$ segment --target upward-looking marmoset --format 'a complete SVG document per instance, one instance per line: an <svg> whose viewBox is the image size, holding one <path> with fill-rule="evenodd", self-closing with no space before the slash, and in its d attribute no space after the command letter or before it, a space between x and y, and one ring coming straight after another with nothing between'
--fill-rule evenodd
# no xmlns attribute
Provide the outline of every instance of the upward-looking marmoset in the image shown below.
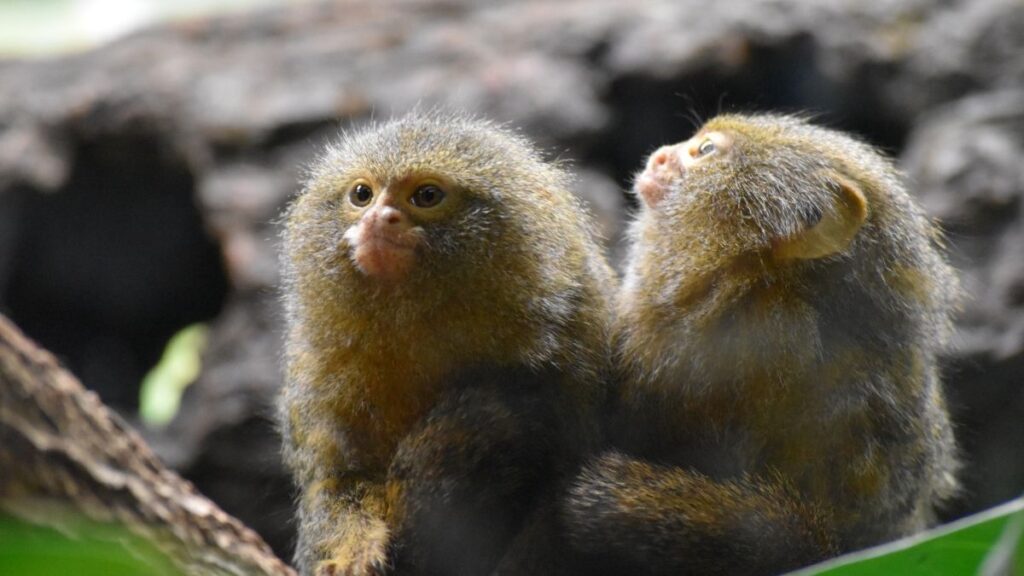
<svg viewBox="0 0 1024 576"><path fill-rule="evenodd" d="M618 304L616 338L624 373L615 432L617 448L591 463L575 484L565 509L576 546L600 558L610 574L772 574L910 533L930 522L934 505L955 492L955 447L936 367L936 354L950 333L950 312L959 294L956 278L940 254L938 232L910 197L891 163L865 143L794 117L726 115L711 120L690 140L655 151L634 184L642 205L631 231L632 246Z"/></svg>
<svg viewBox="0 0 1024 576"><path fill-rule="evenodd" d="M298 565L301 573L368 574L489 574L516 535L598 440L598 410L606 395L614 278L592 233L589 219L568 189L567 174L547 162L523 138L485 122L441 114L417 114L345 134L315 164L304 190L288 210L283 263L288 324L286 384L281 403L285 455L300 490Z"/></svg>

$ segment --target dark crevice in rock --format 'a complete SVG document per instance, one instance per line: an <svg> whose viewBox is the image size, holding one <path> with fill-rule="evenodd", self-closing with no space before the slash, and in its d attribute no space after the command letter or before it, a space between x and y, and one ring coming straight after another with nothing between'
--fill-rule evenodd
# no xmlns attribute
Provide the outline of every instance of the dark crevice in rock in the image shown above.
<svg viewBox="0 0 1024 576"><path fill-rule="evenodd" d="M833 85L832 92L836 98L828 105L835 110L834 114L823 118L825 124L854 133L866 141L880 148L890 156L898 156L904 147L908 136L912 128L912 118L905 114L899 114L892 105L887 105L884 92L884 79L900 73L897 69L882 65L875 65L858 69L857 74L849 78L843 78L841 82Z"/></svg>
<svg viewBox="0 0 1024 576"><path fill-rule="evenodd" d="M991 438L1024 439L1024 418L998 418L992 416L1009 411L1019 413L1024 410L1024 389L1020 385L1020 376L1024 371L1024 355L1018 355L998 362L990 358L962 358L950 365L947 371L948 379L956 382L957 386L947 386L948 400L953 421L956 425L957 438L963 466L960 475L962 485L961 496L941 512L942 520L947 521L1001 503L1018 496L1024 483L1024 459L1007 457L1004 443L992 442Z"/></svg>
<svg viewBox="0 0 1024 576"><path fill-rule="evenodd" d="M734 66L714 65L665 80L647 75L630 75L619 77L612 82L606 98L609 109L616 112L607 138L603 136L585 159L585 163L594 163L607 166L620 184L628 188L634 172L641 166L642 156L662 145L688 138L702 122L720 113L770 111L776 113L797 113L814 117L820 123L856 134L894 155L902 149L910 128L909 120L886 114L880 100L881 96L866 80L853 79L840 85L824 75L816 59L821 50L810 36L799 35L786 42L770 45L749 44L744 47L742 62Z"/></svg>
<svg viewBox="0 0 1024 576"><path fill-rule="evenodd" d="M297 143L313 141L326 129L332 127L340 128L342 122L326 122L322 120L309 120L311 121L289 123L276 127L266 138L263 147L271 149Z"/></svg>
<svg viewBox="0 0 1024 576"><path fill-rule="evenodd" d="M182 161L161 144L159 136L145 133L121 133L76 143L74 164L68 180L60 190L49 193L21 189L16 243L1 300L15 322L40 343L55 352L87 385L98 391L105 402L121 409L133 410L137 406L139 381L158 359L168 338L183 326L217 316L228 288L218 247L207 235L193 199L194 180Z"/></svg>
<svg viewBox="0 0 1024 576"><path fill-rule="evenodd" d="M230 427L219 428L206 438L200 458L182 471L196 486L199 491L216 502L226 511L259 532L280 558L291 558L295 528L292 524L293 489L289 478L282 468L276 450L267 451L266 446L275 446L280 442L270 416L255 415Z"/></svg>
<svg viewBox="0 0 1024 576"><path fill-rule="evenodd" d="M820 93L821 80L814 64L813 44L807 37L798 37L787 43L770 47L750 45L743 48L742 62L734 67L714 65L667 79L644 75L625 75L612 82L606 99L609 109L615 111L609 137L602 139L587 161L607 165L619 182L626 186L643 159L637 152L645 154L664 144L688 138L701 123L720 112L803 110L827 109L829 95Z"/></svg>

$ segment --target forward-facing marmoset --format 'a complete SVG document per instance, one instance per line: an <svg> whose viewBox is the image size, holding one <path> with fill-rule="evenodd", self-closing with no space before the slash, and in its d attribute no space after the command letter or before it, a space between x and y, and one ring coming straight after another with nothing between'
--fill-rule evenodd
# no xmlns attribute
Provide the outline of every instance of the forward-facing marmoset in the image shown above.
<svg viewBox="0 0 1024 576"><path fill-rule="evenodd" d="M599 440L599 410L606 398L611 356L610 325L616 281L563 169L547 161L524 139L491 123L438 113L412 115L346 133L314 163L304 190L287 211L283 260L287 314L286 383L279 408L286 461L300 490L296 563L303 574L483 574L512 571L530 563L519 558L503 571L499 563L514 540L526 531L524 548L552 542L544 528L524 528L538 515Z"/></svg>
<svg viewBox="0 0 1024 576"><path fill-rule="evenodd" d="M634 182L641 206L630 232L631 246L617 306L615 341L623 375L612 434L616 447L592 461L574 484L564 507L575 547L592 555L608 574L773 574L914 532L932 521L934 507L955 492L956 450L937 368L937 355L951 333L950 315L959 295L957 279L942 255L939 232L908 194L893 164L871 147L848 136L787 115L725 115L709 121L689 140L656 150Z"/></svg>

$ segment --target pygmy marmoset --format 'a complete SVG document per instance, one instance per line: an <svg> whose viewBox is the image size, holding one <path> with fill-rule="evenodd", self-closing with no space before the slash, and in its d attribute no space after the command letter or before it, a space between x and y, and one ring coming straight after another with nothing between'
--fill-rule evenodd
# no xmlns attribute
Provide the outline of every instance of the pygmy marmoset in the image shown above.
<svg viewBox="0 0 1024 576"><path fill-rule="evenodd" d="M634 182L642 206L630 230L631 246L618 304L614 338L623 376L614 425L615 448L594 459L576 481L564 506L574 545L599 559L610 574L774 574L913 532L932 521L933 507L955 491L955 447L935 359L951 332L950 314L958 297L958 281L941 254L939 232L906 192L899 172L879 152L853 138L788 115L724 115L707 122L692 139L656 150Z"/></svg>
<svg viewBox="0 0 1024 576"><path fill-rule="evenodd" d="M524 139L493 124L441 113L416 114L346 133L314 163L304 190L288 210L283 258L287 314L286 383L279 410L287 460L300 491L296 561L303 574L486 574L493 570L541 503L549 501L598 440L598 411L607 393L614 278L563 169L544 160Z"/></svg>

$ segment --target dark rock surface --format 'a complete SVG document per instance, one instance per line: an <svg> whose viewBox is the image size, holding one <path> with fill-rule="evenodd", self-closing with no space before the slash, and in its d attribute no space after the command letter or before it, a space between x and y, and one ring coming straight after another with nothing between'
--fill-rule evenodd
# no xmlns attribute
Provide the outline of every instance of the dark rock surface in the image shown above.
<svg viewBox="0 0 1024 576"><path fill-rule="evenodd" d="M614 256L630 200L622 191L646 154L659 145L688 136L696 123L720 110L810 110L826 124L852 131L900 157L928 209L942 221L968 293L948 371L952 406L964 448L966 491L948 515L952 518L1024 492L1024 205L1024 6L1017 0L887 0L882 2L767 0L715 3L686 0L473 2L468 0L356 2L304 5L232 17L184 22L143 32L88 53L44 61L0 63L0 308L58 355L108 402L127 412L135 410L138 380L157 358L168 337L188 323L209 319L212 329L200 380L187 391L179 416L166 430L149 432L159 451L208 495L257 529L281 552L288 549L290 495L279 462L270 414L279 382L280 312L275 295L277 218L318 146L348 125L421 107L443 106L485 115L517 126L557 157L571 159L580 176L576 187L598 215Z"/></svg>

